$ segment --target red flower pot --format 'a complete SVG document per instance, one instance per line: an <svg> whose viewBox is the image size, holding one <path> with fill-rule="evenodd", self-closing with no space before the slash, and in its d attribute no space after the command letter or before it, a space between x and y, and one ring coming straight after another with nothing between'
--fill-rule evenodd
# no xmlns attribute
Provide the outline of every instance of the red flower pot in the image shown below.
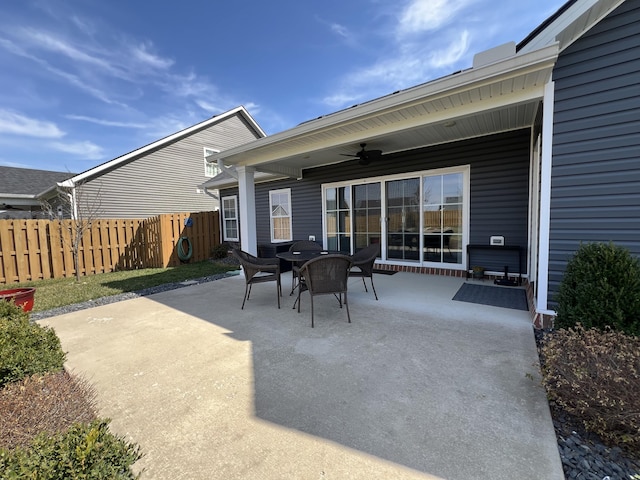
<svg viewBox="0 0 640 480"><path fill-rule="evenodd" d="M26 313L32 310L34 303L34 298L35 288L17 288L19 289L0 290L0 300L10 301L14 300L15 304L21 307Z"/></svg>

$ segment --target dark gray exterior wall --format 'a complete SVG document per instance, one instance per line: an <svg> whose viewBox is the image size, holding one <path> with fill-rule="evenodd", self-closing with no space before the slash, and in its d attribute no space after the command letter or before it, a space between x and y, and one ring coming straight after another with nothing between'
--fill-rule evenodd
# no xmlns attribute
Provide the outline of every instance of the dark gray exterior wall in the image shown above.
<svg viewBox="0 0 640 480"><path fill-rule="evenodd" d="M612 242L627 248L636 255L640 254L640 0L628 0L561 54L554 71L555 93L549 267L549 307L553 307L553 296L557 291L567 262L581 242Z"/></svg>
<svg viewBox="0 0 640 480"><path fill-rule="evenodd" d="M383 156L381 160L364 167L353 161L305 171L301 181L291 180L256 184L257 244L270 244L269 190L291 187L293 236L295 240L307 239L309 235L315 235L317 241L322 240L322 199L321 184L465 165L470 165L470 243L488 244L490 235L504 235L507 243L527 248L529 183L529 167L531 134L528 129ZM494 255L484 259L483 264L488 268L502 271L505 261ZM505 259L512 272L518 267L512 254ZM237 194L237 189L221 190L221 196Z"/></svg>

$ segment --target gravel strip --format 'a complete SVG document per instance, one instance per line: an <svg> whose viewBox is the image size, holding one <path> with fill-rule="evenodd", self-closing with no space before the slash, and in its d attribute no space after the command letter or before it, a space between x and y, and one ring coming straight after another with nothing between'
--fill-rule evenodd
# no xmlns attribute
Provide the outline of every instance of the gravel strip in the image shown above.
<svg viewBox="0 0 640 480"><path fill-rule="evenodd" d="M49 310L30 313L30 320L35 321L54 316L60 315L77 311L98 306L105 305L129 299L141 297L172 290L189 286L213 281L232 276L237 275L237 273L229 273L218 274L179 282L164 284L134 292L128 292L87 301L85 302L59 307Z"/></svg>

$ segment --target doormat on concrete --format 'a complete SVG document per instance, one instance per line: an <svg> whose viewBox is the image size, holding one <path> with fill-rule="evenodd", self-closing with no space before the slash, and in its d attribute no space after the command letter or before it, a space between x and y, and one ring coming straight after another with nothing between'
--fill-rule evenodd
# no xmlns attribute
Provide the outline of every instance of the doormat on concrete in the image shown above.
<svg viewBox="0 0 640 480"><path fill-rule="evenodd" d="M389 275L393 275L397 273L397 271L386 270L380 269L375 269L374 268L373 273L380 274Z"/></svg>
<svg viewBox="0 0 640 480"><path fill-rule="evenodd" d="M487 286L468 283L464 283L453 298L453 300L513 309L528 311L528 307L526 293L524 289L512 287Z"/></svg>

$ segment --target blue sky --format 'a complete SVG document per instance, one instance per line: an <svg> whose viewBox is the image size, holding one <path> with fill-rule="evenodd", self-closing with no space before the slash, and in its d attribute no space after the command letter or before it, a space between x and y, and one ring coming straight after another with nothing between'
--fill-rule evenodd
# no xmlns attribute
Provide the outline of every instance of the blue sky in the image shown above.
<svg viewBox="0 0 640 480"><path fill-rule="evenodd" d="M322 115L470 67L474 54L509 41L519 42L565 2L561 0L311 0L228 2L198 0L141 2L128 0L21 0L2 3L0 15L0 165L78 173L242 104L269 135Z"/></svg>

